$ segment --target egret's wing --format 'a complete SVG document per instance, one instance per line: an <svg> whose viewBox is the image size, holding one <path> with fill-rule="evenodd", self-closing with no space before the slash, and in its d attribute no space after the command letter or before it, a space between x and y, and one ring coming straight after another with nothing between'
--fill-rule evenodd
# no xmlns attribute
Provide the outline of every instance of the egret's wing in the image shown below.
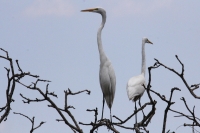
<svg viewBox="0 0 200 133"><path fill-rule="evenodd" d="M134 86L140 84L144 84L145 83L145 79L143 75L137 75L139 76L135 76L131 78L130 78L127 85L130 86Z"/></svg>
<svg viewBox="0 0 200 133"><path fill-rule="evenodd" d="M109 71L108 73L109 70L107 66L105 65L101 66L100 67L100 74L99 72L100 85L105 99L108 106L108 107L112 107L110 106L111 104L111 98L110 96L111 94L110 89L111 91L110 87L111 89L111 83L109 75Z"/></svg>
<svg viewBox="0 0 200 133"><path fill-rule="evenodd" d="M103 94L107 104L109 108L111 108L114 97L115 92L116 80L115 73L113 68L110 62L109 61L107 62L101 66L100 67L100 74L99 72L100 78L99 76L100 80L100 83Z"/></svg>
<svg viewBox="0 0 200 133"><path fill-rule="evenodd" d="M107 93L106 89L107 90L109 90L110 83L109 79L110 80L108 75L108 71L105 67L101 67L103 68L100 68L99 76L100 84L104 97Z"/></svg>
<svg viewBox="0 0 200 133"><path fill-rule="evenodd" d="M130 78L127 84L127 93L130 100L135 100L135 97L138 96L142 96L145 90L146 89L142 86L145 85L145 79L143 75L139 75L131 78Z"/></svg>
<svg viewBox="0 0 200 133"><path fill-rule="evenodd" d="M109 71L108 69L109 74L108 72L110 78L111 88L110 86L111 98L111 107L114 99L116 87L116 78L114 70L112 66L112 63L109 67Z"/></svg>

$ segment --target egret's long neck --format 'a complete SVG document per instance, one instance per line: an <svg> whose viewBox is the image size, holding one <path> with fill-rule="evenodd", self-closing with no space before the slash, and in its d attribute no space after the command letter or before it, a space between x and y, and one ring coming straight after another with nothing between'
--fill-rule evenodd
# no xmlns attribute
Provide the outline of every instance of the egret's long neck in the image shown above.
<svg viewBox="0 0 200 133"><path fill-rule="evenodd" d="M101 35L102 30L104 27L106 20L106 15L105 14L101 14L102 16L102 22L98 30L97 35L97 40L98 46L100 57L100 62L103 63L107 58L104 52L102 44Z"/></svg>
<svg viewBox="0 0 200 133"><path fill-rule="evenodd" d="M141 72L144 76L145 74L146 65L145 52L145 43L146 42L142 41L142 65Z"/></svg>

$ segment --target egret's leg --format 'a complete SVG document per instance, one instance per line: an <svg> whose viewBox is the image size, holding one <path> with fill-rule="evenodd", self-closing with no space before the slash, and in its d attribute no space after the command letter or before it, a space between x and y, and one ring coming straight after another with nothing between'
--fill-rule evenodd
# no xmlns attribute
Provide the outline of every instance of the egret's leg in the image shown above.
<svg viewBox="0 0 200 133"><path fill-rule="evenodd" d="M110 109L110 123L111 121L110 126L112 126L114 129L114 125L112 125L112 118L111 107Z"/></svg>
<svg viewBox="0 0 200 133"><path fill-rule="evenodd" d="M102 111L102 115L101 119L103 119L103 117L104 105L105 101L104 96L103 94L103 104Z"/></svg>
<svg viewBox="0 0 200 133"><path fill-rule="evenodd" d="M111 107L110 110L110 120L112 124L112 118L111 111Z"/></svg>
<svg viewBox="0 0 200 133"><path fill-rule="evenodd" d="M143 111L143 109L142 108L143 117L144 119L145 115ZM141 103L139 98L139 103L141 109Z"/></svg>
<svg viewBox="0 0 200 133"><path fill-rule="evenodd" d="M135 116L136 124L137 122L137 114L136 112ZM135 112L137 109L136 104L136 100L135 103Z"/></svg>

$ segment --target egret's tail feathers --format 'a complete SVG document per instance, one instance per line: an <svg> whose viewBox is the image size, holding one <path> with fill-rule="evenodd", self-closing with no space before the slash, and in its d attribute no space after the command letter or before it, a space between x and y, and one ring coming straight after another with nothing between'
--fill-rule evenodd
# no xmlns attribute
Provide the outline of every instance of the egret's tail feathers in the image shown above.
<svg viewBox="0 0 200 133"><path fill-rule="evenodd" d="M107 105L110 109L111 109L113 101L112 97L108 96L103 97L105 98Z"/></svg>

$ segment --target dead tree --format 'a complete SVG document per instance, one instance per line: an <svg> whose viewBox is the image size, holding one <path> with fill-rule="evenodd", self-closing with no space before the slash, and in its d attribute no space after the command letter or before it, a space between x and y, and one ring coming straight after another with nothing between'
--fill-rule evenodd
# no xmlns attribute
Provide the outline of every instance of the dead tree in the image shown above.
<svg viewBox="0 0 200 133"><path fill-rule="evenodd" d="M198 113L195 113L195 106L191 109L187 106L187 101L183 96L181 99L183 102L187 111L189 112L189 114L185 114L178 110L175 110L171 107L175 106L175 102L171 100L175 91L181 91L181 89L177 87L172 88L171 91L170 96L165 96L153 90L151 85L152 75L151 77L152 70L158 69L159 67L163 67L172 72L176 74L181 79L192 96L198 100L200 99L200 96L195 93L195 92L199 87L200 84L189 85L186 80L184 76L184 64L180 60L177 55L175 56L178 61L182 67L181 73L179 73L175 70L165 65L155 58L155 62L156 61L154 65L148 68L149 76L148 82L147 86L142 85L146 90L148 97L149 101L145 103L126 118L121 118L118 116L113 115L112 117L116 120L111 122L109 119L97 119L98 113L98 108L90 109L86 109L87 113L88 112L94 113L94 119L89 121L83 122L79 122L73 114L72 112L75 107L68 102L68 95L78 95L82 93L86 92L89 96L91 92L90 90L84 90L77 92L72 92L69 88L65 90L63 95L65 96L64 103L65 103L64 108L58 107L52 99L51 97L59 97L53 92L49 91L48 86L51 81L42 79L40 79L38 75L34 75L29 72L24 72L21 68L17 59L16 62L18 71L16 73L15 71L12 58L10 58L8 52L0 47L0 49L5 55L5 56L0 55L0 59L5 60L9 62L9 68L4 67L7 72L7 86L5 90L6 102L4 106L0 108L0 116L1 114L0 123L6 121L11 111L11 105L14 102L13 95L16 88L16 84L20 84L26 88L30 91L34 91L38 92L38 97L31 99L23 94L20 93L20 95L23 100L24 104L27 104L35 102L41 102L48 101L48 107L56 110L60 117L56 121L60 122L64 122L74 133L79 132L77 133L82 133L85 131L79 127L81 126L79 125L90 126L90 133L98 132L98 128L105 126L106 127L113 132L118 133L120 132L114 127L118 127L123 129L126 131L134 131L137 133L144 132L149 133L148 126L156 114L156 108L160 108L157 106L157 102L163 102L167 103L167 105L164 112L164 116L162 129L162 133L169 133L170 130L166 131L167 119L169 111L179 114L174 117L184 117L192 122L190 123L183 123L183 126L187 126L192 127L192 133L199 132L200 122L199 124L200 119L197 117ZM151 110L140 120L136 123L133 123L133 126L131 127L126 126L126 123L132 119L136 114L144 110L147 106L151 106ZM31 133L42 126L45 122L42 121L38 126L34 127L34 121L35 117L31 118L26 115L22 113L15 113L13 114L17 114L26 118L30 121L32 125L30 131ZM21 82L21 78L22 79L29 76L37 80L29 84ZM46 84L46 88L44 92L38 85L39 82L42 82ZM152 94L157 95L160 99L160 101L156 101ZM70 117L68 118L64 117L66 113ZM37 98L40 96L43 98Z"/></svg>

